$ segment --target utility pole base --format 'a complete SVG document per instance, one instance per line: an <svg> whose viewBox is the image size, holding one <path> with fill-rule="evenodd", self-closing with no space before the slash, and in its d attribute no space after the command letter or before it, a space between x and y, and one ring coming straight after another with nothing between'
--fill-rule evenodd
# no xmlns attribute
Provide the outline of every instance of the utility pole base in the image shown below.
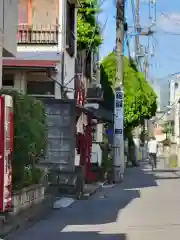
<svg viewBox="0 0 180 240"><path fill-rule="evenodd" d="M121 172L121 167L119 166L114 166L113 168L114 176L113 183L121 183L123 181L123 177L124 177L122 173Z"/></svg>

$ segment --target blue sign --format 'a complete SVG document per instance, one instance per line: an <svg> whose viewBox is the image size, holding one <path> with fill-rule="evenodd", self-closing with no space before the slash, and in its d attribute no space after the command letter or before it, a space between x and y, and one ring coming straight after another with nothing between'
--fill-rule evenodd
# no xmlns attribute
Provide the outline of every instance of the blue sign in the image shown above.
<svg viewBox="0 0 180 240"><path fill-rule="evenodd" d="M106 134L111 135L113 135L113 129L107 129L106 132Z"/></svg>

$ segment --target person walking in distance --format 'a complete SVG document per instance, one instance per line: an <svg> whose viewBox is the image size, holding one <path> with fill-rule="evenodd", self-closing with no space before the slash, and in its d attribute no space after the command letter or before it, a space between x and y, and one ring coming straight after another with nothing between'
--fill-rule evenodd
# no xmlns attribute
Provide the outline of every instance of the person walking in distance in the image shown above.
<svg viewBox="0 0 180 240"><path fill-rule="evenodd" d="M151 160L152 162L153 160L153 164L156 169L157 165L157 157L158 143L155 137L153 137L149 140L148 145L148 150L149 156Z"/></svg>

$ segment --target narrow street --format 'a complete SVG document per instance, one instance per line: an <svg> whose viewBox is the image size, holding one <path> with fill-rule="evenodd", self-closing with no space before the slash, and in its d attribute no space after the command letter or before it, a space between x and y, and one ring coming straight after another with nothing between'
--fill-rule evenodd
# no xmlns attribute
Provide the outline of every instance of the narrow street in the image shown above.
<svg viewBox="0 0 180 240"><path fill-rule="evenodd" d="M105 187L99 192L88 200L77 201L67 208L52 211L51 215L30 228L25 230L20 230L8 237L7 240L30 240L34 239L45 240L85 240L107 239L130 240L160 240L179 239L180 233L180 172L167 171L160 167L153 174L149 169L141 170L147 166L143 164L142 169L136 168L130 168L126 170L126 175L123 183L120 185Z"/></svg>

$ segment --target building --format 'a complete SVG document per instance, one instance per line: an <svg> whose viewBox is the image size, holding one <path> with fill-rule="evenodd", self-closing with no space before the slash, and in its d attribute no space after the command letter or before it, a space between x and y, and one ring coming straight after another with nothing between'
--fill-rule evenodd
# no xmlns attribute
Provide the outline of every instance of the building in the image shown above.
<svg viewBox="0 0 180 240"><path fill-rule="evenodd" d="M19 0L19 4L18 15L19 13L17 40L17 54L16 58L7 59L3 58L3 87L6 88L14 89L20 92L37 97L52 98L64 100L65 99L75 99L76 103L76 139L77 145L75 151L75 165L85 167L86 179L91 180L96 178L90 170L92 160L100 162L102 153L99 144L102 140L102 134L103 123L107 118L100 113L99 104L103 99L103 95L100 85L96 80L100 78L98 68L98 55L90 51L77 51L76 35L77 13L77 5L78 1L74 0ZM66 140L63 135L61 140L67 143L67 138Z"/></svg>
<svg viewBox="0 0 180 240"><path fill-rule="evenodd" d="M152 82L152 87L157 96L157 111L160 111L161 105L161 93L160 89L161 91L160 85L155 82L153 84Z"/></svg>
<svg viewBox="0 0 180 240"><path fill-rule="evenodd" d="M16 41L16 37L18 13L18 0L9 1L5 0L1 0L0 3L0 88L2 87L2 83L1 78L2 80L2 57L12 57L16 55L16 50L17 46Z"/></svg>
<svg viewBox="0 0 180 240"><path fill-rule="evenodd" d="M175 140L179 145L180 141L180 103L179 105L180 97L180 79L177 75L176 79L171 80L170 83L170 102L169 106L172 117L173 123L174 121L174 130Z"/></svg>
<svg viewBox="0 0 180 240"><path fill-rule="evenodd" d="M19 0L18 11L17 54L16 58L8 59L4 59L3 63L4 69L4 86L7 88L12 87L21 92L37 96L51 96L60 99L64 90L63 86L66 86L67 91L66 94L68 98L74 98L74 81L72 81L75 75L76 42L76 17L77 15L76 0L54 0L50 1L44 0Z"/></svg>
<svg viewBox="0 0 180 240"><path fill-rule="evenodd" d="M180 78L178 78L170 80L169 87L170 105L173 105L176 101L180 99Z"/></svg>
<svg viewBox="0 0 180 240"><path fill-rule="evenodd" d="M163 140L166 136L166 134L164 134L163 129L164 124L168 124L170 131L170 136L172 141L174 141L178 142L179 140L179 104L178 102L180 98L180 80L178 76L175 76L169 81L164 82L159 85L160 98L160 102L161 101L159 110L157 112L155 119L156 124L155 127L155 135L157 135L157 138Z"/></svg>

